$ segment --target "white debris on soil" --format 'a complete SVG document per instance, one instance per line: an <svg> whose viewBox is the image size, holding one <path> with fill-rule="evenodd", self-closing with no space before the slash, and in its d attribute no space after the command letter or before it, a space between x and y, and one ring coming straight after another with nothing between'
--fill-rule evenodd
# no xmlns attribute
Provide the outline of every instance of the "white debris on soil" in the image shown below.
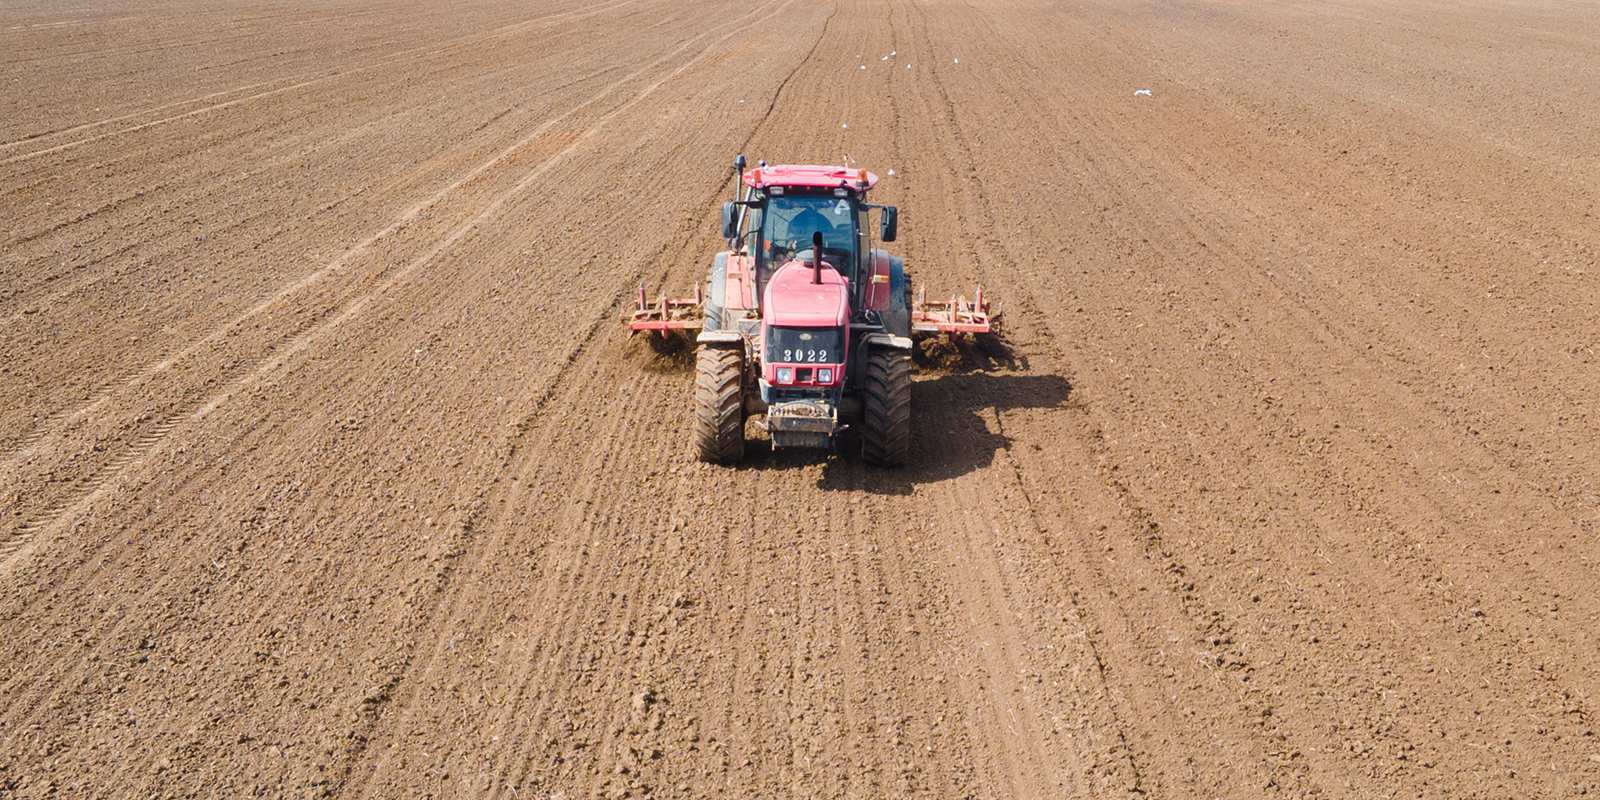
<svg viewBox="0 0 1600 800"><path fill-rule="evenodd" d="M1135 96L1152 96L1151 90L1147 89L1141 89L1134 92Z"/></svg>

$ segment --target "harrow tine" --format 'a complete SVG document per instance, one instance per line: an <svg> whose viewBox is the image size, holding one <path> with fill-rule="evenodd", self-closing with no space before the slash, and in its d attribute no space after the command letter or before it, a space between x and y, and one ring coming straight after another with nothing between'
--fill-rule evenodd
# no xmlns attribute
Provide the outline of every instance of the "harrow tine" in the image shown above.
<svg viewBox="0 0 1600 800"><path fill-rule="evenodd" d="M913 331L920 335L972 335L990 333L996 330L997 315L991 314L985 302L983 288L979 286L973 299L969 300L964 294L952 294L945 300L927 301L925 284L919 292L918 300L912 311Z"/></svg>
<svg viewBox="0 0 1600 800"><path fill-rule="evenodd" d="M692 298L672 298L664 292L652 302L643 283L640 283L636 300L636 309L624 318L632 331L655 331L669 338L676 332L692 331L701 328L703 324L701 313L704 301L703 290L697 284Z"/></svg>

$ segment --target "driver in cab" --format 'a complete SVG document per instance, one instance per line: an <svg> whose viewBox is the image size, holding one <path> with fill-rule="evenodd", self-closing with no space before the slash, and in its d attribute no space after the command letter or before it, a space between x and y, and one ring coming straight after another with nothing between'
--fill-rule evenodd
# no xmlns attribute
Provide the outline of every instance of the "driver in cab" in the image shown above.
<svg viewBox="0 0 1600 800"><path fill-rule="evenodd" d="M840 236L833 222L825 215L813 208L807 207L788 221L785 233L778 241L773 243L773 258L774 266L784 260L795 258L802 252L810 250L810 244L814 233L822 233L825 245L838 240ZM837 269L841 267L835 256L824 252L823 259Z"/></svg>

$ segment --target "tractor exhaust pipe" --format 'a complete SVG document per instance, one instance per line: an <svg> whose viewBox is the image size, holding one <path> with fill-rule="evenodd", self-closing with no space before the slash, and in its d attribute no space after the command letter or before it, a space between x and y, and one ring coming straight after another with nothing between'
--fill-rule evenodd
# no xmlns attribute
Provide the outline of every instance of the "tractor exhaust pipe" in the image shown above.
<svg viewBox="0 0 1600 800"><path fill-rule="evenodd" d="M812 262L813 270L813 284L821 284L822 264L821 253L823 246L823 237L822 232L818 231L813 234Z"/></svg>

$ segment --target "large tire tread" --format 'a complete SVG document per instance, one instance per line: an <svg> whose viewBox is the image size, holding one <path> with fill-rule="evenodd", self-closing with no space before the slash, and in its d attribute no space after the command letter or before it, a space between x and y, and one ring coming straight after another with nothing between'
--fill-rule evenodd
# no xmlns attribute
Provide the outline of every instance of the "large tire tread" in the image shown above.
<svg viewBox="0 0 1600 800"><path fill-rule="evenodd" d="M911 441L911 354L906 351L888 348L873 348L868 354L867 372L864 395L862 435L862 459L868 465L890 467L904 465L909 458Z"/></svg>
<svg viewBox="0 0 1600 800"><path fill-rule="evenodd" d="M700 460L712 463L729 464L742 460L745 448L743 401L743 349L732 347L702 346L697 353L694 419L694 436Z"/></svg>

